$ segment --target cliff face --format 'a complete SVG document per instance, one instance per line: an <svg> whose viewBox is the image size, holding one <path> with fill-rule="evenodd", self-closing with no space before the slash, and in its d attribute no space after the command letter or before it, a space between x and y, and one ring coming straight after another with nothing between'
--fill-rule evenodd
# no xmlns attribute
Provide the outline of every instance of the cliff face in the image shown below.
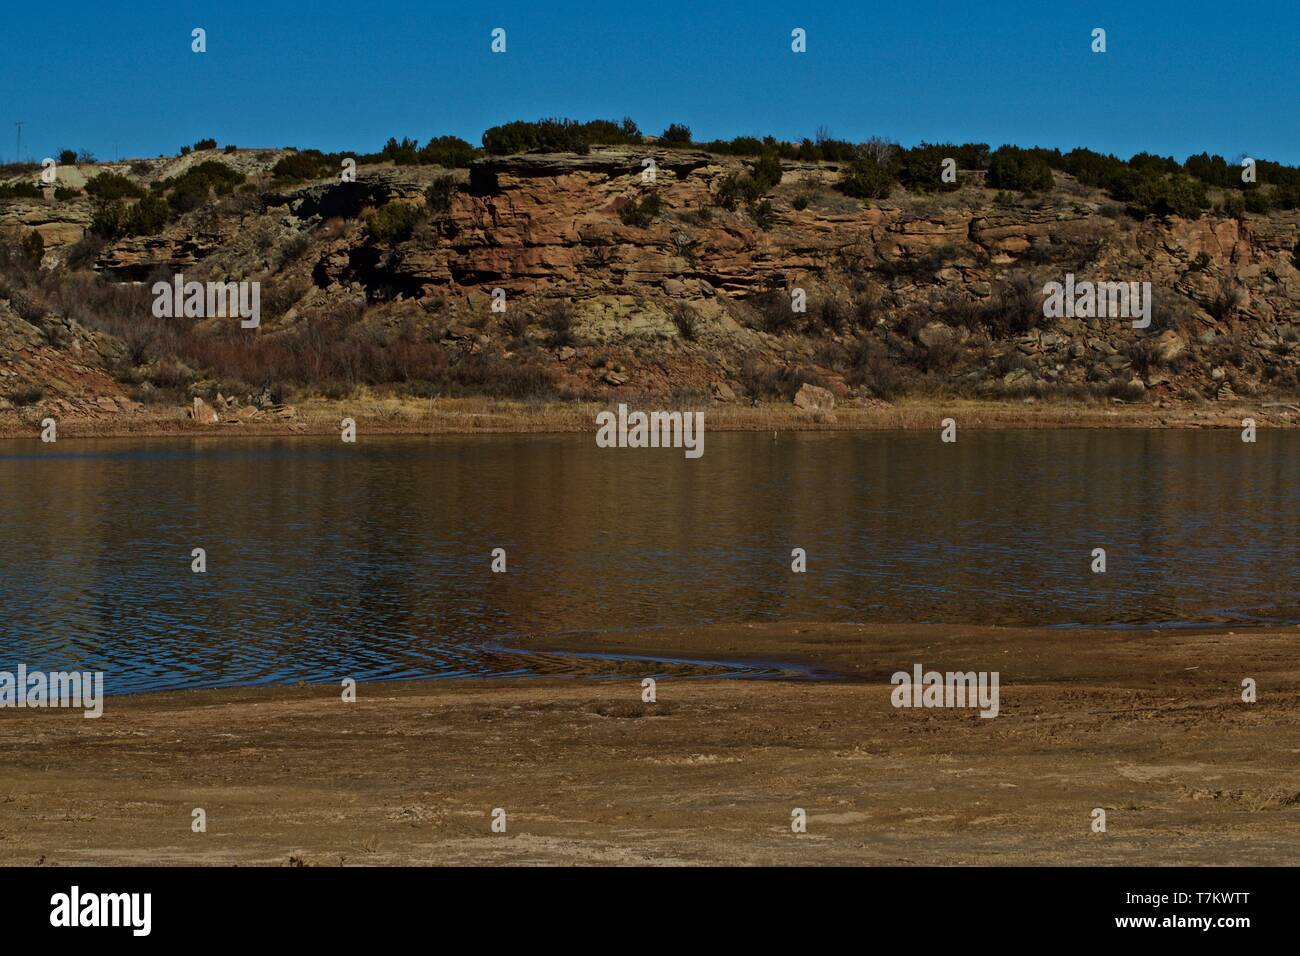
<svg viewBox="0 0 1300 956"><path fill-rule="evenodd" d="M355 340L363 330L382 347L417 345L433 356L426 395L458 390L494 391L493 380L454 374L469 358L538 370L540 387L561 394L600 396L653 391L724 400L788 400L803 381L827 387L848 402L922 391L981 396L1181 401L1295 394L1300 360L1300 225L1295 214L1136 221L1101 194L1057 173L1057 188L1042 197L1008 197L982 187L978 173L963 172L958 192L917 197L897 189L891 199L867 206L834 190L840 171L831 163L788 163L763 204L724 209L717 200L727 176L746 174L746 162L688 150L598 147L588 155L528 155L485 160L456 173L425 167L362 167L356 182L320 181L290 188L271 185L268 170L280 153L246 151L212 158L237 164L251 185L188 212L158 235L121 239L96 249L79 240L92 214L89 200L14 202L0 208L0 224L43 234L47 252L38 278L8 280L0 295L28 299L22 309L0 308L6 382L94 408L100 395L211 397L219 385L241 394L269 384L199 340L231 338L219 318L193 323L175 349L130 346L133 323L156 339L175 334L155 324L138 285L131 316L84 313L50 290L73 281L69 261L118 289L183 272L187 278L261 281L265 306L256 349L282 339L299 347L315 322ZM1043 317L1043 287L1068 275L1078 280L1151 283L1151 326L1136 330L1128 317ZM408 237L375 239L364 216L394 202L422 216ZM186 159L122 166L144 184L176 174ZM447 174L460 184L444 210L426 206L425 188ZM32 371L33 349L86 369L87 376ZM341 384L383 388L385 376L367 371ZM625 212L654 192L659 207L638 218ZM286 384L301 395L323 385L303 376ZM283 364L257 372L263 379L288 374ZM389 375L408 389L421 374ZM653 183L646 181L646 158L654 159ZM170 361L167 384L154 371Z"/></svg>

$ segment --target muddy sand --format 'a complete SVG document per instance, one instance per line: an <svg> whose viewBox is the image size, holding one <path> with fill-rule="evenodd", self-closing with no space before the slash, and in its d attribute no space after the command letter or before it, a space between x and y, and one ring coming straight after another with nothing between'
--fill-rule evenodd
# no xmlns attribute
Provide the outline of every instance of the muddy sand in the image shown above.
<svg viewBox="0 0 1300 956"><path fill-rule="evenodd" d="M710 668L591 661L591 677L360 684L356 703L344 703L334 685L225 689L110 698L98 721L74 711L0 710L0 864L872 864L1300 864L1300 628L1140 632L782 623L531 640L529 653L595 652L713 660L762 659L782 674L834 673L837 680L725 678ZM889 675L919 663L927 670L999 671L999 715L985 720L972 708L893 708ZM657 703L642 703L641 677L657 672ZM191 832L192 809L206 810L207 833ZM1241 701L1243 678L1257 681L1258 702ZM794 808L806 810L807 833L791 832ZM491 832L493 808L506 811L506 833ZM1092 832L1094 808L1106 810L1106 833Z"/></svg>

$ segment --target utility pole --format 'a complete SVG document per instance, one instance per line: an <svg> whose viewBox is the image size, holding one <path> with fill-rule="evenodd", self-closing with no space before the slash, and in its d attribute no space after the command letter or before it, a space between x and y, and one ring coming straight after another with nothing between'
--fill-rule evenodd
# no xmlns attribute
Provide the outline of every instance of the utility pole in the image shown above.
<svg viewBox="0 0 1300 956"><path fill-rule="evenodd" d="M25 121L16 121L15 125L17 128L17 140L15 160L15 164L21 163L21 128Z"/></svg>

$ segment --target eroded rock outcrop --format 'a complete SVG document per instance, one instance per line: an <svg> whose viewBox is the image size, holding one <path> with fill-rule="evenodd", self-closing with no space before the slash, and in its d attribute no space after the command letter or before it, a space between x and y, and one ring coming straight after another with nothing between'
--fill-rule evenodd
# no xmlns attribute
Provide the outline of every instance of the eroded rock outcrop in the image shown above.
<svg viewBox="0 0 1300 956"><path fill-rule="evenodd" d="M1058 174L1058 189L1041 197L1007 199L964 171L960 191L919 197L898 189L888 200L866 205L835 190L840 169L831 163L784 163L782 181L758 203L727 208L722 198L728 179L748 174L748 160L648 146L595 148L587 155L534 154L486 159L458 172L428 167L362 166L355 183L331 179L290 187L271 183L268 170L281 151L238 151L249 186L185 214L157 235L117 239L98 250L93 266L101 279L124 286L183 271L188 278L261 281L265 308L259 336L291 336L322 316L344 316L378 341L435 342L442 362L540 366L556 388L579 394L684 390L720 402L803 396L809 410L830 411L830 401L887 397L914 386L1002 396L1103 395L1135 402L1294 392L1300 367L1300 218L1296 213L1134 220L1104 195ZM105 390L130 367L116 338L42 317L9 329L6 359L16 367L42 351L99 375L93 389ZM1043 286L1069 274L1083 280L1150 283L1152 321L1139 329L1127 316L1042 315ZM0 209L4 223L47 237L45 269L56 269L90 220L92 203L85 197L60 203L23 200ZM365 217L392 203L419 213L410 234L376 237ZM147 184L184 170L181 160L157 161L134 174ZM449 175L456 183L444 208L426 205L429 184ZM203 334L223 334L219 321L197 322Z"/></svg>

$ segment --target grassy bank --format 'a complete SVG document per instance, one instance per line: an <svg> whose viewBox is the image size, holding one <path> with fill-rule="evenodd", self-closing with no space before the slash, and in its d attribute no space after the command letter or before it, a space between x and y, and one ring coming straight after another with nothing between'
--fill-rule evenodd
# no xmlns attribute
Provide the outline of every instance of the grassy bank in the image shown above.
<svg viewBox="0 0 1300 956"><path fill-rule="evenodd" d="M923 399L836 407L832 414L804 412L790 405L703 405L709 431L870 430L939 430L943 418L954 418L961 429L1079 428L1240 428L1243 419L1252 417L1260 428L1300 426L1300 406L1286 403L1181 405L996 402L961 399ZM432 400L360 398L340 401L313 400L295 407L293 417L199 424L182 408L150 408L136 412L97 416L57 417L59 438L148 437L159 436L338 435L342 418L354 418L360 435L561 432L595 432L595 413L611 405L592 403L530 403L485 399L440 399ZM0 415L0 438L38 438L43 414L10 412ZM627 397L630 409L667 409L664 399Z"/></svg>

